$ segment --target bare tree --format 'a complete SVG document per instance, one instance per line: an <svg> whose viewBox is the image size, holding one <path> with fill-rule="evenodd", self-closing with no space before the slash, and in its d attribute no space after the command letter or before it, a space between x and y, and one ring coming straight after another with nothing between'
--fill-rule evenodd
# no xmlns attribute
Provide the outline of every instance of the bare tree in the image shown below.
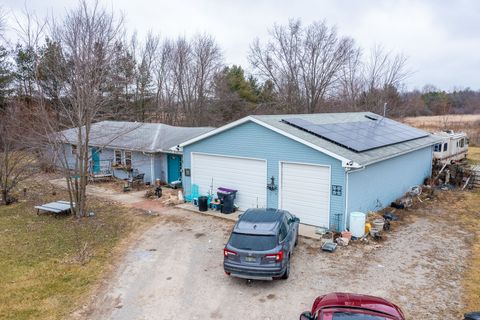
<svg viewBox="0 0 480 320"><path fill-rule="evenodd" d="M3 109L0 109L0 193L2 204L9 204L12 199L10 193L18 184L29 177L35 164L35 157L27 149L23 138L28 134L20 124L23 120L21 105L18 101L13 101Z"/></svg>
<svg viewBox="0 0 480 320"><path fill-rule="evenodd" d="M291 20L287 26L275 25L270 32L271 39L263 46L257 38L250 47L249 61L260 76L273 82L279 98L285 105L286 111L305 112L309 113L319 111L322 103L338 78L341 70L355 53L353 39L338 36L335 28L329 28L325 22L315 22L304 28L299 20Z"/></svg>
<svg viewBox="0 0 480 320"><path fill-rule="evenodd" d="M185 124L190 125L202 125L205 121L204 114L208 112L206 103L213 93L214 77L221 69L223 65L223 57L218 46L212 37L207 35L197 35L190 41L183 37L178 38L174 43L171 64L173 80L175 84L177 98L176 99L179 106L180 116Z"/></svg>
<svg viewBox="0 0 480 320"><path fill-rule="evenodd" d="M135 78L136 86L134 103L138 113L137 119L141 121L145 121L149 107L154 96L154 67L160 44L160 38L152 33L148 33L145 42L140 49L138 60L139 60L135 73Z"/></svg>
<svg viewBox="0 0 480 320"><path fill-rule="evenodd" d="M7 28L6 18L6 14L2 6L0 6L0 40L2 41L6 41L5 37L5 33Z"/></svg>
<svg viewBox="0 0 480 320"><path fill-rule="evenodd" d="M13 15L15 22L13 29L16 33L17 39L15 50L15 60L16 68L15 73L17 93L27 104L27 106L31 106L33 100L36 93L35 78L35 72L38 60L38 52L45 34L47 21L29 10L25 2L25 6L20 15Z"/></svg>
<svg viewBox="0 0 480 320"><path fill-rule="evenodd" d="M350 57L346 64L341 69L339 73L339 78L335 89L334 102L336 106L334 110L341 109L339 110L357 111L361 111L360 101L360 97L363 90L363 85L361 80L362 74L362 51L358 48Z"/></svg>
<svg viewBox="0 0 480 320"><path fill-rule="evenodd" d="M167 39L162 42L155 64L155 79L156 83L155 106L157 120L172 124L177 124L181 121L179 114L177 99L177 82L174 80L173 59L175 47L173 41Z"/></svg>
<svg viewBox="0 0 480 320"><path fill-rule="evenodd" d="M62 54L68 66L66 74L57 75L56 70L51 70L51 76L63 78L62 96L59 102L60 121L51 115L48 104L44 102L40 106L39 114L41 118L43 134L50 149L56 153L58 162L62 164L64 171L70 197L76 216L84 216L86 212L86 188L88 176L90 154L89 150L90 132L93 122L109 116L108 97L105 93L108 86L106 81L110 78L111 66L115 53L115 46L121 34L123 24L122 19L118 19L111 13L99 6L98 1L89 6L86 0L82 0L76 9L69 11L62 22L52 24L52 37L55 42L61 44ZM64 143L74 144L77 148L74 165L69 164L66 159ZM76 133L76 139L69 141L58 132L66 128L74 128Z"/></svg>
<svg viewBox="0 0 480 320"><path fill-rule="evenodd" d="M384 47L376 46L371 51L368 59L364 64L362 78L358 80L362 83L363 91L363 99L362 104L365 110L382 113L384 104L388 104L389 109L393 109L399 106L399 89L402 84L408 77L410 73L406 68L407 59L404 55L400 54L395 55L390 52L385 51Z"/></svg>

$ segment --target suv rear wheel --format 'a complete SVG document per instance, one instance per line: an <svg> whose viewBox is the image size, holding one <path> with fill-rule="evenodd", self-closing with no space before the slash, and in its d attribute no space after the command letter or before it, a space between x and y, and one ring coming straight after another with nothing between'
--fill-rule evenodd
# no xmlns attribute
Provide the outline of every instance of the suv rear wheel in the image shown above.
<svg viewBox="0 0 480 320"><path fill-rule="evenodd" d="M289 254L286 268L284 272L284 273L281 278L283 279L287 279L289 278L290 266L290 256Z"/></svg>

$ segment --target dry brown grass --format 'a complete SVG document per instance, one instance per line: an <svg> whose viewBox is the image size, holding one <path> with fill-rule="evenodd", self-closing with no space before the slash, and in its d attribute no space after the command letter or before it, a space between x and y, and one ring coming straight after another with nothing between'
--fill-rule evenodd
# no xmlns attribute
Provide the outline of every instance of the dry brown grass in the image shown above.
<svg viewBox="0 0 480 320"><path fill-rule="evenodd" d="M480 189L473 192L465 193L464 199L455 203L455 210L460 223L464 226L465 229L471 232L472 236L471 242L472 244L470 260L468 261L469 265L463 281L465 312L478 311L480 310L480 209Z"/></svg>
<svg viewBox="0 0 480 320"><path fill-rule="evenodd" d="M471 253L467 262L468 264L462 282L464 309L462 312L480 311L480 209L480 190L469 192L451 191L438 193L437 200L432 208L434 210L441 208L448 208L448 214L439 214L437 218L446 220L453 225L459 225L466 231L470 233L471 237L464 237L463 241L470 247Z"/></svg>
<svg viewBox="0 0 480 320"><path fill-rule="evenodd" d="M448 129L456 131L461 131L466 132L469 137L471 146L480 146L480 115L446 115L442 116L433 116L411 117L404 118L403 122L418 128L431 132L439 131Z"/></svg>
<svg viewBox="0 0 480 320"><path fill-rule="evenodd" d="M475 147L469 146L468 155L468 160L473 163L480 163L480 147Z"/></svg>

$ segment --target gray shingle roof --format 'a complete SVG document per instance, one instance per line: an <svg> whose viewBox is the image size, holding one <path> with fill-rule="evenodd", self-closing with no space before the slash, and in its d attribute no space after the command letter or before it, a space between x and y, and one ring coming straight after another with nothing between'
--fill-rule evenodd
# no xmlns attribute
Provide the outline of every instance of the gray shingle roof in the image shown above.
<svg viewBox="0 0 480 320"><path fill-rule="evenodd" d="M355 152L317 136L289 125L280 120L287 118L298 118L306 120L316 124L331 124L351 122L366 121L365 115L376 117L380 116L370 112L353 112L349 113L332 113L288 115L256 115L251 117L270 126L274 127L286 133L345 158L353 161L361 165L366 165L415 150L432 145L438 142L438 138L430 134L428 136L421 138L374 149L363 152Z"/></svg>
<svg viewBox="0 0 480 320"><path fill-rule="evenodd" d="M158 123L125 122L121 121L103 121L92 124L90 132L90 146L115 148L148 152L153 152L170 151L169 149L174 147L185 141L215 129L211 127L179 127ZM62 140L68 143L76 144L78 131L75 127L61 132Z"/></svg>

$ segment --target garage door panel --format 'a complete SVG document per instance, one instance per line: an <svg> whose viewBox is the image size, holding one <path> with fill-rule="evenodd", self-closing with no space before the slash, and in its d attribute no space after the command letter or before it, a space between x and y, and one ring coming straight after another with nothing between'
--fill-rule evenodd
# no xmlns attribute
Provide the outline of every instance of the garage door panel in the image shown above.
<svg viewBox="0 0 480 320"><path fill-rule="evenodd" d="M325 166L321 166L310 164L302 164L283 162L281 165L281 170L280 207L293 213L299 217L302 223L320 226L329 227L329 218L330 176L330 168Z"/></svg>
<svg viewBox="0 0 480 320"><path fill-rule="evenodd" d="M288 191L295 190L311 190L319 192L326 192L328 193L327 189L329 189L329 183L325 183L324 181L318 183L314 181L310 181L306 182L304 177L303 180L302 184L301 189L298 189L298 185L294 184L285 186L285 190L290 190ZM289 181L294 180L296 180L301 181L302 179L303 178L293 178Z"/></svg>
<svg viewBox="0 0 480 320"><path fill-rule="evenodd" d="M238 190L237 196L234 203L242 209L246 209L252 207L266 207L266 161L262 160L240 158L215 155L192 153L192 183L197 184L201 194L207 194L210 190L213 181L213 192L215 193L218 187L224 187Z"/></svg>

